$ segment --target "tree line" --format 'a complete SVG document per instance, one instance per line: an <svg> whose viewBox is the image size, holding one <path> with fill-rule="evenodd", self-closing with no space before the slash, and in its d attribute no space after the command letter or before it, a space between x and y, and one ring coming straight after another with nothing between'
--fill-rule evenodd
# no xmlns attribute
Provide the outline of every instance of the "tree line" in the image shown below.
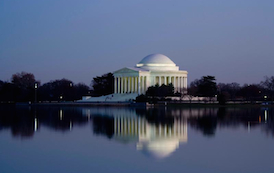
<svg viewBox="0 0 274 173"><path fill-rule="evenodd" d="M240 84L236 83L216 83L216 80L214 76L204 76L200 78L202 79L197 79L190 83L190 85L188 89L188 97L191 96L196 96L212 98L213 97L217 97L218 101L222 104L223 104L227 101L251 101L249 102L258 101L273 101L274 97L274 76L269 77L265 76L264 80L257 84L245 84L241 86Z"/></svg>
<svg viewBox="0 0 274 173"><path fill-rule="evenodd" d="M186 98L191 102L194 97L199 97L204 99L201 101L210 101L214 98L218 100L220 104L224 104L228 101L247 101L251 102L258 101L274 101L274 76L270 77L265 77L263 81L258 84L245 84L242 86L237 83L216 83L216 78L213 76L203 76L199 79L197 79L190 83L190 85L187 89L183 88L179 89L181 91L176 93L175 94L173 84L163 85L159 86L159 85L152 86L148 88L145 95L140 95L135 99L139 102L145 102L143 101L152 102L156 102L160 100L168 100L167 98L170 96L181 97L181 99Z"/></svg>
<svg viewBox="0 0 274 173"><path fill-rule="evenodd" d="M0 102L24 102L47 101L63 101L61 100L70 101L81 99L81 97L89 92L89 87L82 83L75 84L70 80L66 79L54 80L46 83L42 85L40 81L35 79L35 77L32 73L23 72L19 73L13 74L11 78L11 82L6 82L0 81Z"/></svg>
<svg viewBox="0 0 274 173"><path fill-rule="evenodd" d="M54 80L41 85L40 81L35 79L35 77L32 73L22 72L11 75L11 82L5 82L0 80L0 102L24 102L47 101L72 101L81 99L85 95L94 96L94 97L111 94L114 92L114 78L112 73L108 73L101 76L94 77L91 82L90 87L83 83L74 84L71 80L66 79ZM184 88L180 88L180 92L175 93L174 88L172 84L164 85L157 85L149 87L145 95L138 97L141 101L151 98L154 100L160 98L164 99L169 96L186 97L191 101L193 97L197 96L201 97L205 97L209 99L217 97L219 102L223 104L227 101L239 101L237 100L254 101L266 100L273 101L274 99L274 76L268 77L267 76L258 84L247 84L241 85L237 83L221 83L217 84L214 76L202 76L202 77L191 82L186 92Z"/></svg>
<svg viewBox="0 0 274 173"><path fill-rule="evenodd" d="M81 99L85 95L95 96L99 96L113 93L113 74L109 73L101 76L94 77L91 83L91 87L90 87L83 83L78 83L76 84L70 80L64 79L53 80L49 82L42 84L38 79L37 81L32 73L23 72L17 73L12 75L10 82L0 81L0 103L28 102L45 101L51 102L52 101L72 101Z"/></svg>

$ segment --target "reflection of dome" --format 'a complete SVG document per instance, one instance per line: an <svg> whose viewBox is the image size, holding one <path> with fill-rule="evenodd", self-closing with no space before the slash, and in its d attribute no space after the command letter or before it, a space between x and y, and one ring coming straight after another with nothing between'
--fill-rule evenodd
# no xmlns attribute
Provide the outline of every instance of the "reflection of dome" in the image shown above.
<svg viewBox="0 0 274 173"><path fill-rule="evenodd" d="M167 140L163 140L144 142L146 143L139 142L137 145L137 149L142 150L145 154L159 159L164 158L168 156L178 148L179 144L179 140L177 139L165 139Z"/></svg>
<svg viewBox="0 0 274 173"><path fill-rule="evenodd" d="M164 71L166 70L171 71L177 71L180 69L176 65L171 59L166 56L162 54L151 54L142 59L136 66L137 67L142 68L147 70Z"/></svg>

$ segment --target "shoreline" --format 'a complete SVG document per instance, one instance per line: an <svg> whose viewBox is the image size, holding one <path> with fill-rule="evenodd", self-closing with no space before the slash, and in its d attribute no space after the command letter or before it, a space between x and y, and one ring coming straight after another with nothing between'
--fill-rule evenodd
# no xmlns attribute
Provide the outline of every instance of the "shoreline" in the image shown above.
<svg viewBox="0 0 274 173"><path fill-rule="evenodd" d="M92 107L96 106L109 107L147 107L151 108L156 107L154 108L163 107L172 107L176 108L181 107L244 107L274 107L274 106L273 102L253 103L230 103L222 105L218 103L195 103L175 102L161 102L153 104L142 102L138 103L130 102L46 102L40 103L22 102L18 102L16 103L0 103L0 106L10 105L21 106L88 106Z"/></svg>

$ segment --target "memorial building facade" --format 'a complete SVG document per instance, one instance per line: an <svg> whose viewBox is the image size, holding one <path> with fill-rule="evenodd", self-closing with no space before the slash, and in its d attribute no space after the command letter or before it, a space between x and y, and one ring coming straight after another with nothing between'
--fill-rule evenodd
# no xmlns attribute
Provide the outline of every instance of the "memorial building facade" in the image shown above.
<svg viewBox="0 0 274 173"><path fill-rule="evenodd" d="M149 86L155 86L157 83L160 87L163 84L167 85L171 83L174 87L174 91L181 93L186 92L187 88L187 77L188 71L179 70L179 68L171 59L166 56L162 54L152 54L145 57L134 67L126 67L116 71L113 73L114 77L114 94L124 94L135 93L139 95L141 94L145 94Z"/></svg>

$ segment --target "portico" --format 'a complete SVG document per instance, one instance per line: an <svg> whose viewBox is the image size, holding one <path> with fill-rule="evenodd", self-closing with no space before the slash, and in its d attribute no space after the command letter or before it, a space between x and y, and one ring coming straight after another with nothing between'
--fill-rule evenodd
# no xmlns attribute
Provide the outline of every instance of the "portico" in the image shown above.
<svg viewBox="0 0 274 173"><path fill-rule="evenodd" d="M148 87L153 86L157 84L160 85L164 84L167 85L171 83L174 86L175 92L180 92L178 93L186 92L187 86L187 71L180 71L178 66L166 56L161 54L152 54L144 58L134 67L126 67L121 69L114 72L114 93L119 94L132 93L145 94Z"/></svg>

